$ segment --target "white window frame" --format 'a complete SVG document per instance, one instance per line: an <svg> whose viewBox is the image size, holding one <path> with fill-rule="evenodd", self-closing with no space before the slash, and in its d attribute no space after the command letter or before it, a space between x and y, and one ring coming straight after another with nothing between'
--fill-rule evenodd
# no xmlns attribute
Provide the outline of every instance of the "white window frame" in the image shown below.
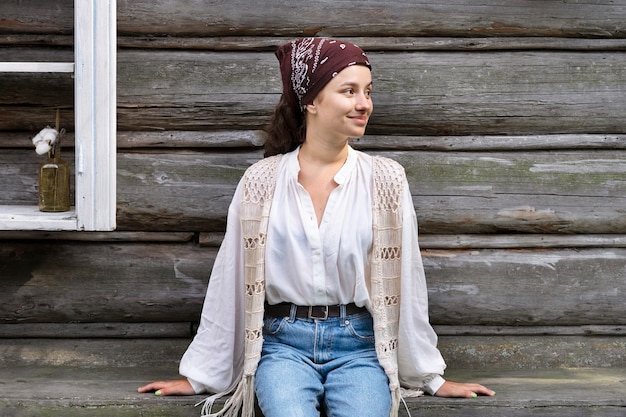
<svg viewBox="0 0 626 417"><path fill-rule="evenodd" d="M39 211L37 205L30 206L0 205L0 230L49 230L102 231L114 230L116 226L116 57L116 0L74 0L74 63L0 63L0 72L74 72L75 152L75 205L71 211L59 213L46 213Z"/></svg>

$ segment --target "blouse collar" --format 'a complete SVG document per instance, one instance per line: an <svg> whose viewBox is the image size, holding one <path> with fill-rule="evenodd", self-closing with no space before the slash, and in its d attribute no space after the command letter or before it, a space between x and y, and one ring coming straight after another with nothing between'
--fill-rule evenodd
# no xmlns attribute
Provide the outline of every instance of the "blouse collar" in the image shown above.
<svg viewBox="0 0 626 417"><path fill-rule="evenodd" d="M357 161L357 155L355 150L350 146L348 146L348 154L345 162L333 178L335 182L340 185L347 181L355 168ZM300 170L300 166L298 161L298 157L300 149L300 145L297 149L286 154L289 171L296 179Z"/></svg>

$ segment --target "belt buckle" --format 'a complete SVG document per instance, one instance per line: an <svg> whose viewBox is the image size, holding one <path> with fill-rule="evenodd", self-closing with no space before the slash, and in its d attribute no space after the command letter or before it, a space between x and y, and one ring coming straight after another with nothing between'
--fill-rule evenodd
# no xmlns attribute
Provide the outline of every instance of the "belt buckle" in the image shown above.
<svg viewBox="0 0 626 417"><path fill-rule="evenodd" d="M328 319L329 315L329 307L327 306L309 306L308 309L308 318L311 319L325 320ZM324 315L318 316L313 315L313 309L315 308L319 308L323 309L323 314Z"/></svg>

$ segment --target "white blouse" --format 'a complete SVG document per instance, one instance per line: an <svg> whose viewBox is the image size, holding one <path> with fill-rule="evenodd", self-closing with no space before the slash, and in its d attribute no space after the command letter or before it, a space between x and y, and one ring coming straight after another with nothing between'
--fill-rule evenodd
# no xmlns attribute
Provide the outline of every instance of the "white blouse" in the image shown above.
<svg viewBox="0 0 626 417"><path fill-rule="evenodd" d="M370 309L370 300L366 285L372 245L372 157L349 147L348 159L333 179L339 185L331 192L319 228L311 197L298 181L299 166L298 149L285 155L279 164L266 244L266 299L271 304L287 302L303 305L326 305L354 303ZM231 390L236 384L243 365L244 282L242 236L239 211L242 195L242 185L240 181L229 208L226 233L213 267L197 334L180 361L180 374L188 378L196 393L207 392L219 393ZM423 389L433 395L444 382L443 375L445 363L436 345L437 337L428 320L427 287L417 237L417 222L409 186L405 183L403 195L403 225L400 322L398 352L400 382L403 386Z"/></svg>

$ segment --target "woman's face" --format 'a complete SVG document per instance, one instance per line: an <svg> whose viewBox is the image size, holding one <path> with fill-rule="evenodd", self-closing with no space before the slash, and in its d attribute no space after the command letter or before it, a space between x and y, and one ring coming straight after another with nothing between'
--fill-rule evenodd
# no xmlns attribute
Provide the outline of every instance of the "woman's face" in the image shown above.
<svg viewBox="0 0 626 417"><path fill-rule="evenodd" d="M325 138L338 137L342 139L351 138L357 138L363 136L370 116L373 110L373 105L371 96L372 88L371 71L367 67L360 65L355 65L344 68L329 82L325 86L310 105L307 105L307 135L312 128L314 133L324 135Z"/></svg>

